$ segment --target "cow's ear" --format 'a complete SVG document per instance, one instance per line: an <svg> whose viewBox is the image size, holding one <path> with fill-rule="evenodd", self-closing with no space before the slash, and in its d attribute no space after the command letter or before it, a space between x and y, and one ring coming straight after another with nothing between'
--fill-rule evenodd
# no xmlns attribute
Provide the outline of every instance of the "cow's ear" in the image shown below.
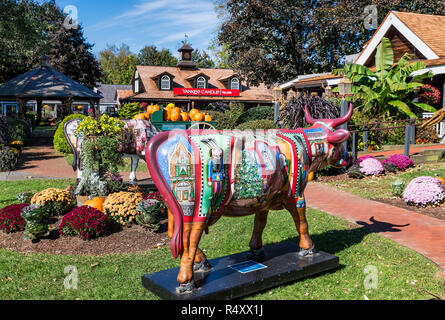
<svg viewBox="0 0 445 320"><path fill-rule="evenodd" d="M329 134L327 137L327 142L330 143L335 144L339 144L344 142L349 138L350 134L351 133L347 130L343 129L339 129L334 132Z"/></svg>

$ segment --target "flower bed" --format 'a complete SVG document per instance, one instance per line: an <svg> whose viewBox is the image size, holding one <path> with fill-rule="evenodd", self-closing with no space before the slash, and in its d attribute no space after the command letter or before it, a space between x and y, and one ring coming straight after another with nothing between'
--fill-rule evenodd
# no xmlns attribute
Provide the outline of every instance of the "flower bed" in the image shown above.
<svg viewBox="0 0 445 320"><path fill-rule="evenodd" d="M436 206L443 202L445 198L445 191L440 179L428 176L421 176L414 179L410 182L406 188L403 193L403 198L407 204L421 207L425 207L429 205Z"/></svg>
<svg viewBox="0 0 445 320"><path fill-rule="evenodd" d="M112 219L118 223L122 225L127 225L133 222L135 218L135 216L139 214L137 210L137 205L143 200L143 196L139 193L127 192L117 192L119 193L114 193L108 196L103 204L104 213Z"/></svg>
<svg viewBox="0 0 445 320"><path fill-rule="evenodd" d="M391 163L399 170L403 171L410 167L412 167L414 166L414 162L408 157L404 155L392 155L387 159L383 161L383 165Z"/></svg>
<svg viewBox="0 0 445 320"><path fill-rule="evenodd" d="M75 207L76 202L75 200L68 191L58 189L54 188L50 188L37 193L33 196L31 200L31 204L37 204L45 207L47 211L48 216L56 216L63 215L71 210Z"/></svg>
<svg viewBox="0 0 445 320"><path fill-rule="evenodd" d="M96 238L104 234L109 224L109 220L107 216L95 208L88 206L83 206L76 208L64 216L59 227L59 234L62 236L77 236L84 240L88 240Z"/></svg>
<svg viewBox="0 0 445 320"><path fill-rule="evenodd" d="M385 171L384 170L382 163L378 160L374 158L370 157L361 161L359 165L360 167L360 171L366 175L376 175L381 174Z"/></svg>
<svg viewBox="0 0 445 320"><path fill-rule="evenodd" d="M15 204L7 206L0 210L0 229L7 233L22 231L25 229L26 223L25 219L21 216L21 212L23 208L28 207L30 204Z"/></svg>

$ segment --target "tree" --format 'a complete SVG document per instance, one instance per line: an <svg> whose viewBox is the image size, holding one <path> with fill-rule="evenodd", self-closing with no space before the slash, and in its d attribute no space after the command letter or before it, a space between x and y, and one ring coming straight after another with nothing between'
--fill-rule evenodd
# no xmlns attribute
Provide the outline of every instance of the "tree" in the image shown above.
<svg viewBox="0 0 445 320"><path fill-rule="evenodd" d="M171 53L168 49L163 49L160 51L157 50L156 46L152 45L150 46L146 46L142 49L140 51L138 55L138 62L140 65L151 66L158 66L173 67L177 65L178 61Z"/></svg>
<svg viewBox="0 0 445 320"><path fill-rule="evenodd" d="M40 63L41 57L45 55L49 57L51 65L59 71L92 89L101 74L100 67L91 51L93 46L84 39L82 27L79 25L75 28L68 29L63 26L66 16L59 7L57 7L54 0L45 1L25 0L20 1L6 0L0 2L0 82L6 81L29 70Z"/></svg>
<svg viewBox="0 0 445 320"><path fill-rule="evenodd" d="M109 46L104 50L99 53L99 61L102 67L103 71L103 76L100 82L107 84L130 84L132 79L135 68L138 63L138 57L130 51L129 45L123 44L119 47L114 46L116 45Z"/></svg>
<svg viewBox="0 0 445 320"><path fill-rule="evenodd" d="M431 71L411 76L415 72L423 69L427 66L421 61L410 61L410 55L406 52L394 67L394 55L391 43L389 39L384 37L381 42L377 47L375 58L375 72L365 66L356 64L348 64L342 69L333 71L334 73L344 75L354 83L351 92L353 95L353 100L362 102L359 106L364 114L376 118L380 118L386 115L394 115L400 113L415 119L416 116L412 108L429 112L436 112L436 109L427 104L412 101L412 93L419 89L424 85L422 80L434 77Z"/></svg>
<svg viewBox="0 0 445 320"><path fill-rule="evenodd" d="M366 16L365 7L372 4L377 6L379 23L390 10L405 11L433 14L444 14L445 0L340 0L336 1L328 0L311 1L310 0L216 0L216 9L221 22L217 37L218 45L227 47L229 58L229 64L245 78L249 84L257 85L262 82L269 84L286 81L298 75L319 72L329 72L343 65L343 56L360 52L375 30L366 29L364 23Z"/></svg>
<svg viewBox="0 0 445 320"><path fill-rule="evenodd" d="M215 63L205 50L199 51L201 50L194 50L192 53L192 58L193 62L197 65L198 68L215 68Z"/></svg>

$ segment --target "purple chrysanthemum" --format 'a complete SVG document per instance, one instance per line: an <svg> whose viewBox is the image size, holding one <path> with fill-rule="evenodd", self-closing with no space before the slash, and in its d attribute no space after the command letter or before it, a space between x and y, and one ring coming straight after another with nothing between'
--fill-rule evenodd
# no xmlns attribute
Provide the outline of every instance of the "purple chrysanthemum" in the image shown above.
<svg viewBox="0 0 445 320"><path fill-rule="evenodd" d="M414 166L414 162L408 157L404 155L393 155L391 156L383 162L383 164L390 163L391 163L400 170L404 171L406 168Z"/></svg>

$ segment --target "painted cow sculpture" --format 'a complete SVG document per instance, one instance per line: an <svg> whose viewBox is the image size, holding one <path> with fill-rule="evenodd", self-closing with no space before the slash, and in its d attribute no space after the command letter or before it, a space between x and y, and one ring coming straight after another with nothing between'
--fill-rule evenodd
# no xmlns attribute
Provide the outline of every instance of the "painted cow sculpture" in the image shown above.
<svg viewBox="0 0 445 320"><path fill-rule="evenodd" d="M144 120L122 120L125 124L122 130L121 144L118 150L123 153L125 157L131 158L131 172L129 178L130 182L136 182L136 170L138 165L139 159L145 160L145 148L150 138L160 132L159 130L148 121ZM63 129L66 138L74 154L74 158L72 166L74 171L77 171L77 178L81 179L81 159L80 155L82 150L82 143L83 139L82 135L76 135L76 131L82 119L74 119L66 122Z"/></svg>
<svg viewBox="0 0 445 320"><path fill-rule="evenodd" d="M193 272L209 272L211 267L204 254L198 247L202 233L222 216L236 217L255 214L253 233L249 246L251 258L261 258L263 254L262 243L262 233L266 224L268 211L286 209L291 213L300 237L300 256L313 254L314 246L308 232L308 225L305 215L306 204L304 194L309 172L320 169L328 165L339 167L344 166L349 162L341 144L349 138L349 131L335 128L349 120L353 111L351 104L347 114L338 119L313 119L306 108L306 119L312 126L304 129L290 130L275 129L260 132L244 131L192 130L157 133L147 144L146 159L149 171L169 210L168 230L171 241L170 246L173 257L181 256L177 292L182 294L194 289Z"/></svg>

